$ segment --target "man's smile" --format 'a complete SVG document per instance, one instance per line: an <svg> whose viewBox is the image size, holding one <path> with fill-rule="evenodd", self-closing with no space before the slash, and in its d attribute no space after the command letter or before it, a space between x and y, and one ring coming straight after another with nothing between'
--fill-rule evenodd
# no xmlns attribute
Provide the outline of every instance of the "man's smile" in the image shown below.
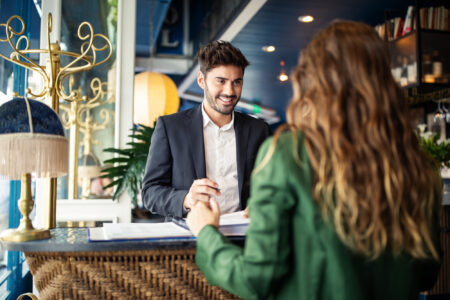
<svg viewBox="0 0 450 300"><path fill-rule="evenodd" d="M222 103L226 105L230 105L233 104L233 100L237 99L236 98L236 96L219 96L215 98L218 99L222 102Z"/></svg>

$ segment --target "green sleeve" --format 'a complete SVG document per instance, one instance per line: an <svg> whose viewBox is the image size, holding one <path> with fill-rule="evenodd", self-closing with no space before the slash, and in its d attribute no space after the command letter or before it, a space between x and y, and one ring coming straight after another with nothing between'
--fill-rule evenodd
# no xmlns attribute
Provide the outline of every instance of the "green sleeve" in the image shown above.
<svg viewBox="0 0 450 300"><path fill-rule="evenodd" d="M287 178L295 163L292 159L292 148L286 147L290 151L282 151L280 142L269 163L252 177L251 184L251 196L249 200L249 212L251 221L247 231L245 249L231 243L212 226L206 226L200 233L197 239L196 263L203 272L210 283L224 288L232 293L240 296L245 299L258 299L270 297L270 293L275 291L283 278L289 272L292 259L290 259L292 238L291 234L291 216L295 202L294 197L287 186ZM264 143L259 152L255 166L259 165L269 148L272 140L270 139Z"/></svg>

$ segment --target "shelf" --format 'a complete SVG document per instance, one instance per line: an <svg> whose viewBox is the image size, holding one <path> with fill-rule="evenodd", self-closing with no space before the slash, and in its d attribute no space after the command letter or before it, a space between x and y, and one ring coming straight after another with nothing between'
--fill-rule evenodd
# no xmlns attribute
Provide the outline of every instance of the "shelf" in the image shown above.
<svg viewBox="0 0 450 300"><path fill-rule="evenodd" d="M450 32L437 30L421 30L411 32L395 40L389 41L388 45L391 58L392 71L393 75L402 87L407 89L422 86L436 88L444 88L450 86L450 58L448 50L450 47Z"/></svg>
<svg viewBox="0 0 450 300"><path fill-rule="evenodd" d="M444 30L428 29L421 29L420 32L425 33L431 33L435 34L433 33L442 34L448 34L446 35L450 34L450 31L448 30Z"/></svg>
<svg viewBox="0 0 450 300"><path fill-rule="evenodd" d="M426 92L450 88L450 83L425 83L421 82L423 83L415 83L409 84L405 86L401 86L402 89L408 89L406 90L413 89L420 89L420 92Z"/></svg>
<svg viewBox="0 0 450 300"><path fill-rule="evenodd" d="M410 106L426 105L431 104L435 105L438 102L444 100L442 99L450 99L450 84L443 85L441 84L437 85L429 84L418 86L408 89L404 89L408 102ZM443 102L450 103L446 100Z"/></svg>
<svg viewBox="0 0 450 300"><path fill-rule="evenodd" d="M387 32L392 32L388 28L394 28L394 32L398 32L397 23L400 27L412 14L412 23L408 25L412 30L406 34L386 42L389 50L391 62L392 75L405 92L410 106L432 107L438 102L444 99L446 103L450 103L450 52L450 31L444 26L439 26L444 21L441 7L443 6L449 9L448 1L439 0L433 2L418 0L411 1L411 5L403 13L389 10L385 12L385 21L383 25L377 26L376 30L381 35ZM421 24L427 24L432 15L434 28L445 28L444 30L436 29L422 28ZM433 12L440 12L440 14L429 15L428 13L433 6ZM420 10L423 8L427 8L427 10Z"/></svg>
<svg viewBox="0 0 450 300"><path fill-rule="evenodd" d="M408 87L404 87L406 88L410 88L419 87L424 89L437 90L446 88L450 88L450 83L427 83L423 82L419 85L420 84L412 84Z"/></svg>
<svg viewBox="0 0 450 300"><path fill-rule="evenodd" d="M418 31L422 34L433 34L450 35L450 31L448 30L444 30L426 29L422 29ZM414 30L407 33L406 34L391 40L386 41L386 42L391 43L395 43L402 39L403 39L415 34L417 31L418 30Z"/></svg>
<svg viewBox="0 0 450 300"><path fill-rule="evenodd" d="M417 83L412 83L414 84L409 84L405 86L401 86L402 89L410 89L419 87L419 84Z"/></svg>
<svg viewBox="0 0 450 300"><path fill-rule="evenodd" d="M415 31L411 31L401 36L394 39L388 40L387 42L389 43L393 43L397 42L402 39L407 38L407 37L415 34L417 32Z"/></svg>

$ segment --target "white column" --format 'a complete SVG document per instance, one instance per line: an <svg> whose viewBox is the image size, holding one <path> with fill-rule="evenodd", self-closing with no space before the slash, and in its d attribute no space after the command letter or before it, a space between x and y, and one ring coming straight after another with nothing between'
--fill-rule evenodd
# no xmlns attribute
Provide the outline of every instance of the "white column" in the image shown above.
<svg viewBox="0 0 450 300"><path fill-rule="evenodd" d="M133 108L134 86L135 47L136 17L136 0L119 0L118 7L119 5L117 48L117 71L116 104L116 124L115 147L126 148L127 137L133 124Z"/></svg>
<svg viewBox="0 0 450 300"><path fill-rule="evenodd" d="M135 45L136 25L136 0L119 0L118 5L118 14L117 61L116 101L115 130L115 147L123 148L127 146L127 137L133 125L133 110L134 88ZM123 208L119 211L123 212L118 217L120 222L131 222L131 200L127 193L123 193L119 200L118 206Z"/></svg>

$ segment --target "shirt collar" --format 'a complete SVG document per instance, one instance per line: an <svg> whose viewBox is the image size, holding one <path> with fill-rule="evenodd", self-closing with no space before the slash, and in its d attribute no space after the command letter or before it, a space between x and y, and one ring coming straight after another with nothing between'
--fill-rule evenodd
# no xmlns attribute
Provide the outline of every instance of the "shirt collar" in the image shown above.
<svg viewBox="0 0 450 300"><path fill-rule="evenodd" d="M203 124L203 128L207 127L209 123L210 124L211 124L217 127L218 127L210 118L206 112L204 108L204 104L202 102L202 108ZM220 130L224 131L228 130L233 127L234 123L234 109L232 112L232 117L231 121L220 128Z"/></svg>

